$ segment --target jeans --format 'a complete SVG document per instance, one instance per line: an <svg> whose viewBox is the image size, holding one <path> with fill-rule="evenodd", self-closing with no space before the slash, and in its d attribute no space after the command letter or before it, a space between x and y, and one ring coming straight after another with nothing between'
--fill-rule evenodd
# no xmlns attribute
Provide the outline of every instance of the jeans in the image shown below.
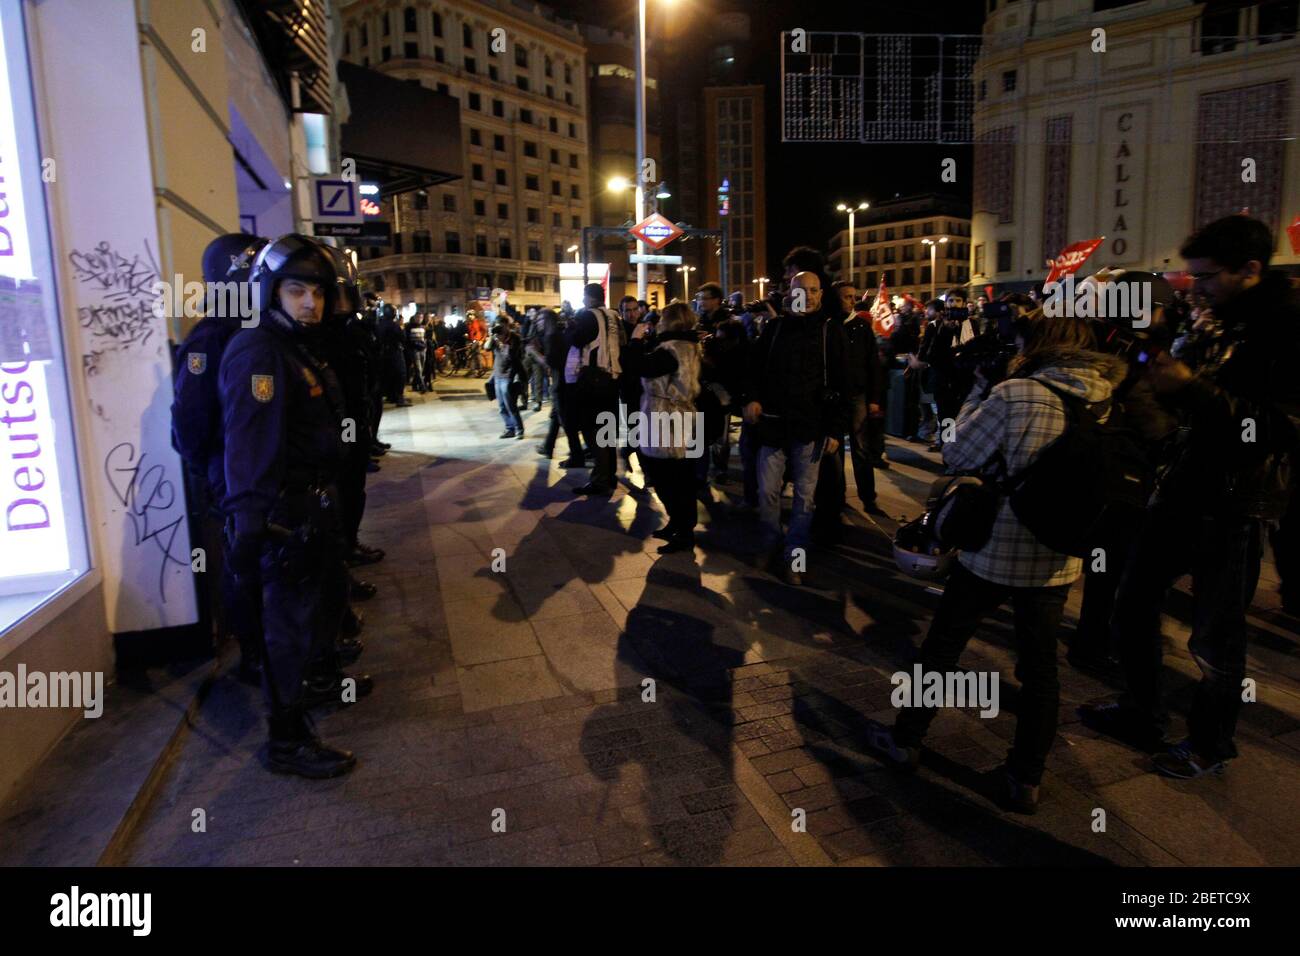
<svg viewBox="0 0 1300 956"><path fill-rule="evenodd" d="M570 458L581 462L583 455L582 443L573 406L573 385L564 382L561 374L555 379L555 396L552 403L551 416L544 446L548 457L553 454L560 429L564 430L568 444Z"/></svg>
<svg viewBox="0 0 1300 956"><path fill-rule="evenodd" d="M814 496L819 473L821 441L792 441L784 447L762 446L758 454L757 469L760 519L768 542L774 544L783 538L780 523L780 505L787 459L792 469L794 488L794 501L789 528L783 539L782 553L783 560L788 560L796 547L807 552L814 509Z"/></svg>
<svg viewBox="0 0 1300 956"><path fill-rule="evenodd" d="M516 397L511 395L510 380L498 378L494 380L495 390L498 407L507 430L521 434L524 430L522 420L516 404Z"/></svg>
<svg viewBox="0 0 1300 956"><path fill-rule="evenodd" d="M1225 760L1238 755L1233 741L1246 669L1247 631L1245 618L1258 581L1263 544L1269 522L1260 519L1194 515L1169 505L1155 505L1147 511L1120 583L1112 624L1113 636L1128 685L1125 700L1139 720L1152 729L1160 729L1165 721L1161 690L1162 660L1160 613L1168 589L1184 574L1192 574L1192 631L1188 646L1202 673L1187 722L1193 750L1208 760Z"/></svg>
<svg viewBox="0 0 1300 956"><path fill-rule="evenodd" d="M420 350L414 350L412 354L412 384L421 391L425 390L424 376L425 352Z"/></svg>
<svg viewBox="0 0 1300 956"><path fill-rule="evenodd" d="M1015 675L1021 684L1014 741L1007 760L1007 768L1017 780L1030 785L1039 784L1057 728L1059 705L1056 640L1069 585L1035 588L1016 588L984 580L958 564L949 578L919 656L924 672L944 675L957 670L961 653L983 619L1010 598L1013 609L1017 659ZM903 708L894 726L894 738L900 745L918 747L937 712L932 706Z"/></svg>

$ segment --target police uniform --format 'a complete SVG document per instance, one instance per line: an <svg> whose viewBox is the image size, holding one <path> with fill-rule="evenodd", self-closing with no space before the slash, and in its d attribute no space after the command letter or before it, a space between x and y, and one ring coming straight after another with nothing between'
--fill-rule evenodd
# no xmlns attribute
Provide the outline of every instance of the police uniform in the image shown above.
<svg viewBox="0 0 1300 956"><path fill-rule="evenodd" d="M310 279L325 288L329 315L334 268L309 238L292 236L280 238L259 256L283 262L285 255L274 248L283 244L293 251L279 274L263 267L263 308L258 326L240 330L228 344L219 374L226 440L224 461L226 492L223 509L230 518L233 549L246 557L256 549L262 582L266 690L271 710L271 768L311 776L331 776L352 769L353 755L321 745L305 720L304 682L311 662L330 655L344 606L346 575L342 561L344 541L338 481L348 453L342 434L346 408L340 383L325 359L324 327L300 324L281 311L273 292L281 277L294 276L293 261L308 261ZM315 278L328 269L329 279Z"/></svg>
<svg viewBox="0 0 1300 956"><path fill-rule="evenodd" d="M255 579L240 578L232 573L225 555L224 519L220 508L225 495L224 458L224 435L218 381L220 364L229 341L241 327L241 317L208 315L199 321L176 352L173 400L172 410L172 444L187 465L190 499L198 516L200 537L210 561L205 573L207 603L218 624L218 639L230 633L237 637L241 650L240 676L244 681L256 683L260 652L260 589ZM204 279L209 282L246 281L256 253L267 243L263 238L237 232L219 237L210 242L203 256Z"/></svg>

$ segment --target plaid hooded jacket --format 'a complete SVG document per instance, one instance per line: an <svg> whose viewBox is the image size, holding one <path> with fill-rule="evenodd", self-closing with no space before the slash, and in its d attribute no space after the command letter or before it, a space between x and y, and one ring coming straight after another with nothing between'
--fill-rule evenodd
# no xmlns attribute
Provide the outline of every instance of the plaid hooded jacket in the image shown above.
<svg viewBox="0 0 1300 956"><path fill-rule="evenodd" d="M1063 400L1039 381L1044 380L1091 403L1103 421L1108 417L1112 390L1124 380L1126 364L1117 357L1089 351L1064 351L1042 356L1028 376L1010 378L993 387L988 397L981 402L978 387L969 394L956 420L953 439L943 443L943 461L951 471L980 472L1000 478L1017 473L1035 460L1040 452L1064 433L1067 419ZM1072 583L1082 573L1082 559L1061 554L1043 546L1015 516L1007 498L1002 498L990 539L980 550L959 553L958 561L974 574L989 581L1014 587L1043 587ZM1063 500L1060 507L1068 508L1071 502Z"/></svg>

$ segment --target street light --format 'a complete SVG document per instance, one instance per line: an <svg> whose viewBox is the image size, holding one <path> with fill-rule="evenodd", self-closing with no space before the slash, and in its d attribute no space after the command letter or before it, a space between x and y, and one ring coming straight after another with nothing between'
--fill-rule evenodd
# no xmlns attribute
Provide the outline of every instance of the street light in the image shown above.
<svg viewBox="0 0 1300 956"><path fill-rule="evenodd" d="M688 302L690 297L689 290L689 276L690 272L697 271L697 267L684 265L677 268L677 271L683 274L684 286L684 299Z"/></svg>
<svg viewBox="0 0 1300 956"><path fill-rule="evenodd" d="M848 254L848 265L847 276L850 283L854 282L853 270L854 266L853 256L855 231L854 222L855 212L869 209L869 203L862 201L855 207L841 203L836 206L837 211L848 213L849 221Z"/></svg>
<svg viewBox="0 0 1300 956"><path fill-rule="evenodd" d="M759 285L759 298L760 300L765 298L765 286L770 280L766 277L761 277L752 280L754 283Z"/></svg>
<svg viewBox="0 0 1300 956"><path fill-rule="evenodd" d="M566 252L575 254L575 263L581 263L581 258L579 252L579 244L574 244L566 248Z"/></svg>
<svg viewBox="0 0 1300 956"><path fill-rule="evenodd" d="M930 301L936 299L936 274L937 270L936 266L937 244L948 243L948 238L946 237L940 237L937 241L926 238L922 240L922 244L930 246L931 272L931 278Z"/></svg>

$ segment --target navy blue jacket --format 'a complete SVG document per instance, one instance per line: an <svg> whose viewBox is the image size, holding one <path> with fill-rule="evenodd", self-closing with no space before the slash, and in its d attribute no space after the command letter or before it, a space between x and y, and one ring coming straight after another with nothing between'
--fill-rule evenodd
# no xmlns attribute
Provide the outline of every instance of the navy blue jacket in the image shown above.
<svg viewBox="0 0 1300 956"><path fill-rule="evenodd" d="M281 493L293 494L315 483L328 484L335 481L346 457L347 447L343 440L344 398L335 374L324 359L323 328L305 329L276 309L263 312L260 325L236 333L227 348L220 371L220 387L226 437L224 462L226 490L223 510L234 517L237 534L260 534Z"/></svg>
<svg viewBox="0 0 1300 956"><path fill-rule="evenodd" d="M224 462L224 438L218 376L224 353L230 340L241 329L238 319L205 317L193 329L177 351L172 412L172 445L181 456L190 472L205 479L215 502L220 503L225 493Z"/></svg>

